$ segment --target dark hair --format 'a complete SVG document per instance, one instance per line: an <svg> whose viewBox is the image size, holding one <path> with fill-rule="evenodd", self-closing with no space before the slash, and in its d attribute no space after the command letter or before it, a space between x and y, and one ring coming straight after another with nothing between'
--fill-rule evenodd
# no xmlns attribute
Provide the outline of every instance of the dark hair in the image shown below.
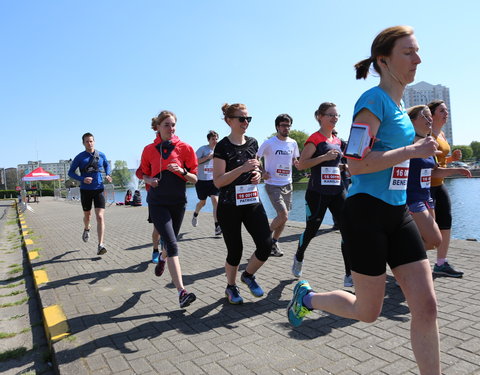
<svg viewBox="0 0 480 375"><path fill-rule="evenodd" d="M443 100L434 100L427 104L430 110L432 115L434 114L438 106L445 103Z"/></svg>
<svg viewBox="0 0 480 375"><path fill-rule="evenodd" d="M277 128L280 123L283 122L289 122L292 126L293 122L293 118L290 115L286 114L281 114L277 116L275 120L275 128Z"/></svg>
<svg viewBox="0 0 480 375"><path fill-rule="evenodd" d="M375 71L381 75L381 70L376 60L380 56L390 56L396 41L400 38L414 34L413 28L409 26L395 26L386 29L379 33L374 40L371 47L371 53L370 57L359 62L354 65L356 72L356 79L366 79L369 72L369 68L372 63Z"/></svg>
<svg viewBox="0 0 480 375"><path fill-rule="evenodd" d="M319 108L315 111L314 115L315 119L319 120L318 119L319 114L320 115L324 115L328 109L332 107L336 107L336 104L335 104L331 102L325 102L321 104L320 104Z"/></svg>
<svg viewBox="0 0 480 375"><path fill-rule="evenodd" d="M210 139L215 137L216 138L220 137L219 136L218 133L213 130L210 130L207 135L207 140L211 140Z"/></svg>
<svg viewBox="0 0 480 375"><path fill-rule="evenodd" d="M86 142L85 141L85 138L89 137L93 137L94 138L93 134L92 134L89 132L88 132L82 135L82 143Z"/></svg>
<svg viewBox="0 0 480 375"><path fill-rule="evenodd" d="M173 112L165 110L162 110L157 117L152 118L151 127L154 131L156 131L159 124L168 117L173 117L177 122L177 118L176 116Z"/></svg>

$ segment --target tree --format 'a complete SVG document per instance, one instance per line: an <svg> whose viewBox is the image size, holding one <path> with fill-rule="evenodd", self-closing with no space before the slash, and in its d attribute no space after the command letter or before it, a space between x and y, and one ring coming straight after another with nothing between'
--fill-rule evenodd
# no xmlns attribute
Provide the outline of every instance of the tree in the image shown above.
<svg viewBox="0 0 480 375"><path fill-rule="evenodd" d="M473 153L473 157L478 160L479 158L480 160L480 142L476 141L472 141L470 145L471 148Z"/></svg>
<svg viewBox="0 0 480 375"><path fill-rule="evenodd" d="M113 170L112 171L112 176L113 184L117 186L119 186L123 188L129 184L131 180L131 174L127 166L127 162L125 161L116 160L114 165L115 165Z"/></svg>
<svg viewBox="0 0 480 375"><path fill-rule="evenodd" d="M456 145L451 148L452 150L459 149L462 151L462 160L467 160L471 158L472 158L473 152L471 147L467 145Z"/></svg>

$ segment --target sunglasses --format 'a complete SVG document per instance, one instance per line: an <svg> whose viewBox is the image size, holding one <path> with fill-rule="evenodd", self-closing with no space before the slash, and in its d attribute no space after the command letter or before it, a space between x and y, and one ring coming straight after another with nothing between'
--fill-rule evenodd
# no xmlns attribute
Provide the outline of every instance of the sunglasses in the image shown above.
<svg viewBox="0 0 480 375"><path fill-rule="evenodd" d="M239 120L239 122L243 123L244 122L250 123L252 119L252 117L250 116L246 117L248 116L229 116L229 118L235 118Z"/></svg>

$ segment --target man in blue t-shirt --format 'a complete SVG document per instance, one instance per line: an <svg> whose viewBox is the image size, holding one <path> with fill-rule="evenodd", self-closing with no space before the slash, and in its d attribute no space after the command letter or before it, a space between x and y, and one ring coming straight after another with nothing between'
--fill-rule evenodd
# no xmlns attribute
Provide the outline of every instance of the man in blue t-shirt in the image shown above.
<svg viewBox="0 0 480 375"><path fill-rule="evenodd" d="M85 133L81 138L86 150L76 156L72 162L68 174L70 178L80 181L80 186L81 202L84 214L84 230L82 236L83 242L88 242L90 235L90 223L92 204L94 204L97 224L98 244L97 255L104 255L107 251L104 245L104 233L105 225L104 221L105 201L102 171L106 174L106 178L109 183L112 183L110 166L104 153L94 149L95 143L94 136L90 133ZM75 173L78 168L80 174Z"/></svg>

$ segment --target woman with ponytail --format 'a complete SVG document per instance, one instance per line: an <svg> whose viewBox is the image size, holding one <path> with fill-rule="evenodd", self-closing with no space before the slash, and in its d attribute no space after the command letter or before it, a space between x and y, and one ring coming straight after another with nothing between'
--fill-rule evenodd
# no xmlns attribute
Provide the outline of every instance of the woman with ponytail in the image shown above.
<svg viewBox="0 0 480 375"><path fill-rule="evenodd" d="M380 84L364 93L355 105L352 128L346 152L352 177L352 183L344 206L342 234L350 261L355 288L355 295L341 290L325 293L314 293L307 280L300 281L295 287L293 297L287 309L289 321L294 326L300 325L304 317L314 309L318 309L347 318L368 322L374 322L381 313L385 292L387 263L403 291L411 313L411 336L412 348L421 374L440 375L439 340L437 321L437 306L431 271L422 239L406 205L406 191L410 158L425 158L436 154L437 144L430 135L414 143L415 131L403 105L402 97L405 87L414 80L417 67L421 62L418 52L419 48L412 27L398 26L383 30L372 43L371 56L355 65L357 79L366 78L371 64L380 77Z"/></svg>

